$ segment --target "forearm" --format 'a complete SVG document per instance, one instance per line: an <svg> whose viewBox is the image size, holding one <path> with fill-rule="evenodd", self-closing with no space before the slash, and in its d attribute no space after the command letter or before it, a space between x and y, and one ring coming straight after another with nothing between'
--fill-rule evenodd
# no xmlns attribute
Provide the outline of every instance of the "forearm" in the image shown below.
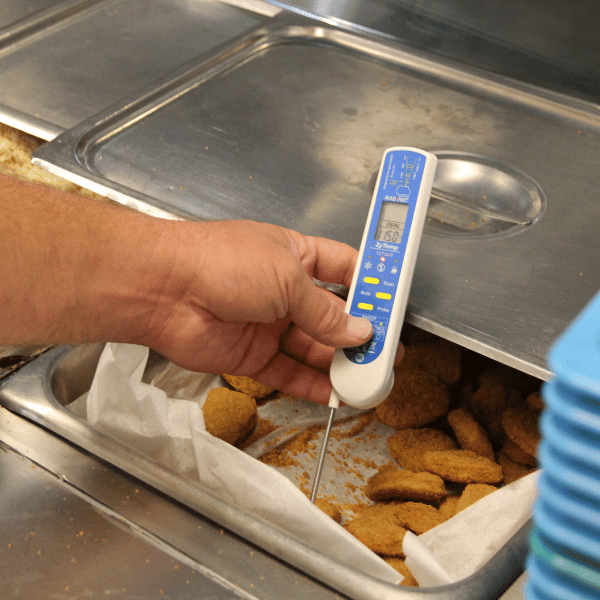
<svg viewBox="0 0 600 600"><path fill-rule="evenodd" d="M122 208L103 204L0 175L0 322L0 344L26 344L101 341L133 341L143 334L143 324L157 304L161 289L156 284L168 259L161 256L162 227L165 222L147 217Z"/></svg>

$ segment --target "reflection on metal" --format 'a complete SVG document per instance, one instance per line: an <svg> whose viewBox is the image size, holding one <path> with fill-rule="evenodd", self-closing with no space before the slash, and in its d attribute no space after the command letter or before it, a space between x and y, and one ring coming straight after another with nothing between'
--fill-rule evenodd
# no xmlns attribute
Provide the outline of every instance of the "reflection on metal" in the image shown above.
<svg viewBox="0 0 600 600"><path fill-rule="evenodd" d="M5 346L0 348L0 379L8 376L50 348L50 346Z"/></svg>
<svg viewBox="0 0 600 600"><path fill-rule="evenodd" d="M103 0L38 0L37 6L32 6L30 2L26 3L20 2L16 5L5 7L4 4L0 18L0 53L3 48L15 43L21 39L35 34L47 27L51 27L60 21L69 18Z"/></svg>
<svg viewBox="0 0 600 600"><path fill-rule="evenodd" d="M438 159L438 163L425 230L427 234L451 237L483 240L488 238L521 233L541 219L546 209L545 195L537 183L520 170L486 157L467 153L434 151ZM370 190L374 188L377 176L376 171L371 179Z"/></svg>
<svg viewBox="0 0 600 600"><path fill-rule="evenodd" d="M523 232L541 219L546 209L546 201L544 193L535 181L518 169L482 156L456 152L436 152L438 163L425 232L434 235L481 240Z"/></svg>

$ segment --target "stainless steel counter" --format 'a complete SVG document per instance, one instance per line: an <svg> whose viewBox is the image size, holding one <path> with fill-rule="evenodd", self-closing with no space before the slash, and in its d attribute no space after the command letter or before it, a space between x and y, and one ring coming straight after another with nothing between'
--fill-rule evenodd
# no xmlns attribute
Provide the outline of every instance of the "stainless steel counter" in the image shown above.
<svg viewBox="0 0 600 600"><path fill-rule="evenodd" d="M3 542L0 552L1 567L0 596L7 599L106 597L129 598L191 598L198 597L241 598L240 594L197 571L188 557L165 550L165 545L123 517L92 501L68 484L1 444L0 449L0 470L3 480L0 496L0 535Z"/></svg>
<svg viewBox="0 0 600 600"><path fill-rule="evenodd" d="M22 418L0 407L0 471L2 478L0 493L0 595L4 600L117 598L121 600L261 599L280 600L282 588L290 600L339 600L343 597L192 511L170 500L155 490Z"/></svg>

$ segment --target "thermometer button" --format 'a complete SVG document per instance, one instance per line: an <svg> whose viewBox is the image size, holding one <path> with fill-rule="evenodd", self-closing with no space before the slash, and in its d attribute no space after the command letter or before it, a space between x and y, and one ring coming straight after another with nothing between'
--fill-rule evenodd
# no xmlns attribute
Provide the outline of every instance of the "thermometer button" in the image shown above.
<svg viewBox="0 0 600 600"><path fill-rule="evenodd" d="M382 292L378 292L377 291L376 296L378 299L388 300L392 299L392 295L389 293Z"/></svg>
<svg viewBox="0 0 600 600"><path fill-rule="evenodd" d="M368 284L376 285L380 283L380 281L378 278L370 277L364 277L363 281Z"/></svg>

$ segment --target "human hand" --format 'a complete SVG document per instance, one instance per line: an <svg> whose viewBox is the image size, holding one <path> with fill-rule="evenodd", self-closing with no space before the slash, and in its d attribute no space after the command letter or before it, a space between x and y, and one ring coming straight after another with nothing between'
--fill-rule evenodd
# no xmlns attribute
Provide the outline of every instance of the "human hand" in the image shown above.
<svg viewBox="0 0 600 600"><path fill-rule="evenodd" d="M342 299L313 284L312 277L349 286L358 252L346 245L329 240L305 236L281 227L242 221L195 223L153 218L134 211L69 195L49 188L0 176L0 249L4 259L0 265L0 345L36 345L99 342L137 343L152 347L177 364L198 371L247 375L285 392L326 404L331 388L327 373L335 347L361 345L371 336L371 325L367 322L344 314Z"/></svg>
<svg viewBox="0 0 600 600"><path fill-rule="evenodd" d="M159 303L147 326L147 333L142 341L184 368L205 372L247 375L280 390L322 403L328 402L331 387L327 373L335 348L361 345L373 334L369 320L352 317L343 312L344 302L332 293L314 284L313 277L325 281L350 286L358 253L348 245L321 238L304 236L294 231L275 226L247 221L224 221L207 223L173 223L168 238L170 246L175 244L171 269L163 291L164 302Z"/></svg>

